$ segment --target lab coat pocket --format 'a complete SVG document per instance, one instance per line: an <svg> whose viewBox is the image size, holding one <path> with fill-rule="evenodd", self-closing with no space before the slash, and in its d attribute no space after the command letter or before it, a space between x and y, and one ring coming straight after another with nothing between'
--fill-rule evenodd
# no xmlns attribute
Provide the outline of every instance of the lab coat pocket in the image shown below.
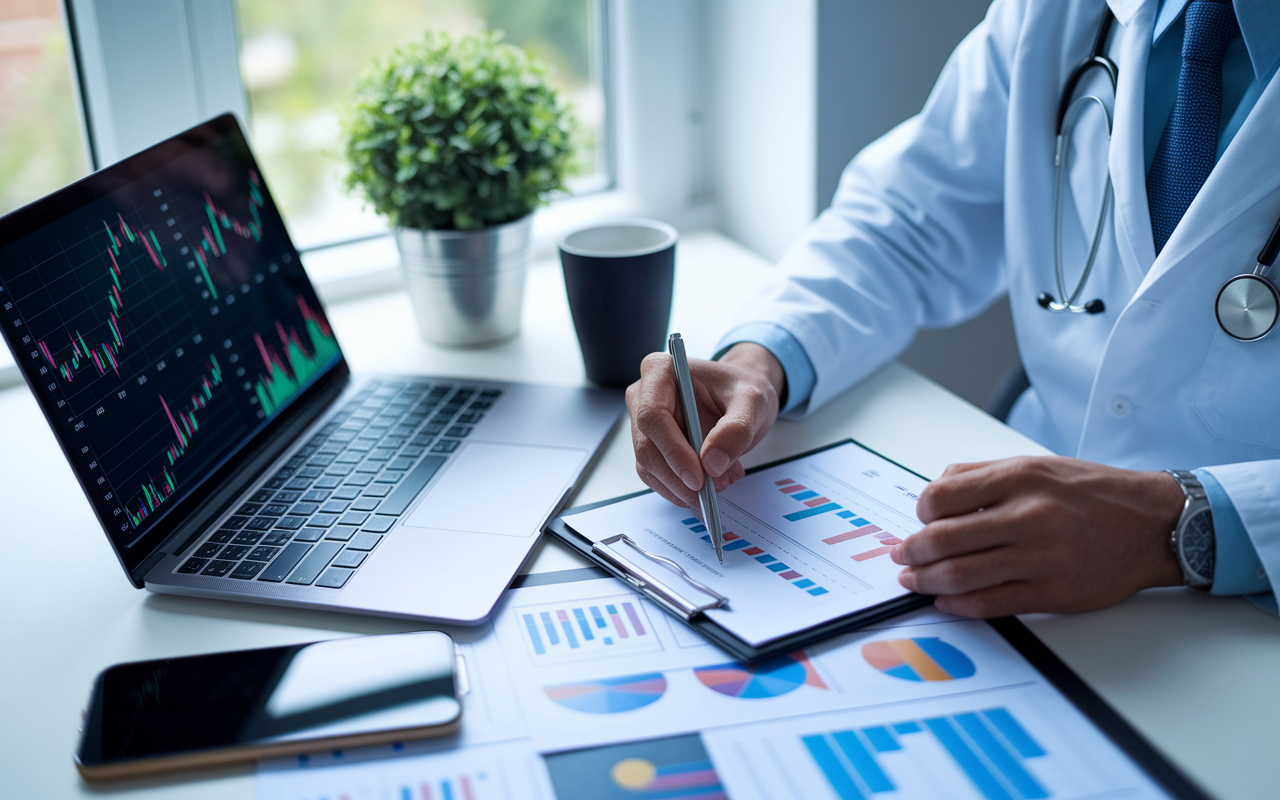
<svg viewBox="0 0 1280 800"><path fill-rule="evenodd" d="M1280 406L1280 335L1273 335L1261 340L1246 342L1236 341L1219 330L1215 330L1193 401L1196 410L1213 434L1223 439L1280 449L1280 416L1275 413Z"/></svg>

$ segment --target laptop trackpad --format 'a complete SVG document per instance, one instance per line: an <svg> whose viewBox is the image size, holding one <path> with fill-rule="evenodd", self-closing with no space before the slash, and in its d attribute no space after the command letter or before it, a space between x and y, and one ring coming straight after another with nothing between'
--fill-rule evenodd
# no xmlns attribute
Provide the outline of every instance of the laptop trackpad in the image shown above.
<svg viewBox="0 0 1280 800"><path fill-rule="evenodd" d="M462 450L422 501L403 522L403 526L519 536L526 537L540 532L540 526L570 486L590 454L584 449L491 444L474 442Z"/></svg>

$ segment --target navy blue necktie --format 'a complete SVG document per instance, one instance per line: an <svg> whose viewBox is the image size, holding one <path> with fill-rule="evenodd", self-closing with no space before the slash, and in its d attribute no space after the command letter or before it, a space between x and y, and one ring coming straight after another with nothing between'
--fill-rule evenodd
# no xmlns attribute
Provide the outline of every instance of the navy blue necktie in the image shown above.
<svg viewBox="0 0 1280 800"><path fill-rule="evenodd" d="M1185 10L1185 33L1182 51L1183 60L1175 105L1161 137L1146 181L1156 253L1160 252L1214 166L1222 101L1222 61L1228 45L1240 32L1230 0L1192 0Z"/></svg>

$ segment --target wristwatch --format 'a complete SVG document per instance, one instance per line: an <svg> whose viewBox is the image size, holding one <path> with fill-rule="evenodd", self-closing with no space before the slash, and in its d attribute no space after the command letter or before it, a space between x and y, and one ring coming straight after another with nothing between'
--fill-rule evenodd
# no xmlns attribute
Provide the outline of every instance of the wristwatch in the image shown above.
<svg viewBox="0 0 1280 800"><path fill-rule="evenodd" d="M1216 541L1211 509L1206 493L1199 479L1189 471L1179 470L1166 470L1179 484L1186 497L1182 512L1170 540L1171 549L1183 572L1185 585L1191 588L1206 591L1212 587L1214 573Z"/></svg>

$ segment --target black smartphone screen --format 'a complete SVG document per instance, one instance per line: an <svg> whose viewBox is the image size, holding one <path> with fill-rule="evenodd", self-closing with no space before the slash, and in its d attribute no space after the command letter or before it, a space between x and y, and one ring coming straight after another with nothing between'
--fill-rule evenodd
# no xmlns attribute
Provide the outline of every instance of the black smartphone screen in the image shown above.
<svg viewBox="0 0 1280 800"><path fill-rule="evenodd" d="M80 755L81 764L96 765L253 744L345 736L377 731L444 725L457 718L460 708L455 696L453 643L447 635L435 631L342 639L310 644L123 664L111 667L99 676L86 720Z"/></svg>

